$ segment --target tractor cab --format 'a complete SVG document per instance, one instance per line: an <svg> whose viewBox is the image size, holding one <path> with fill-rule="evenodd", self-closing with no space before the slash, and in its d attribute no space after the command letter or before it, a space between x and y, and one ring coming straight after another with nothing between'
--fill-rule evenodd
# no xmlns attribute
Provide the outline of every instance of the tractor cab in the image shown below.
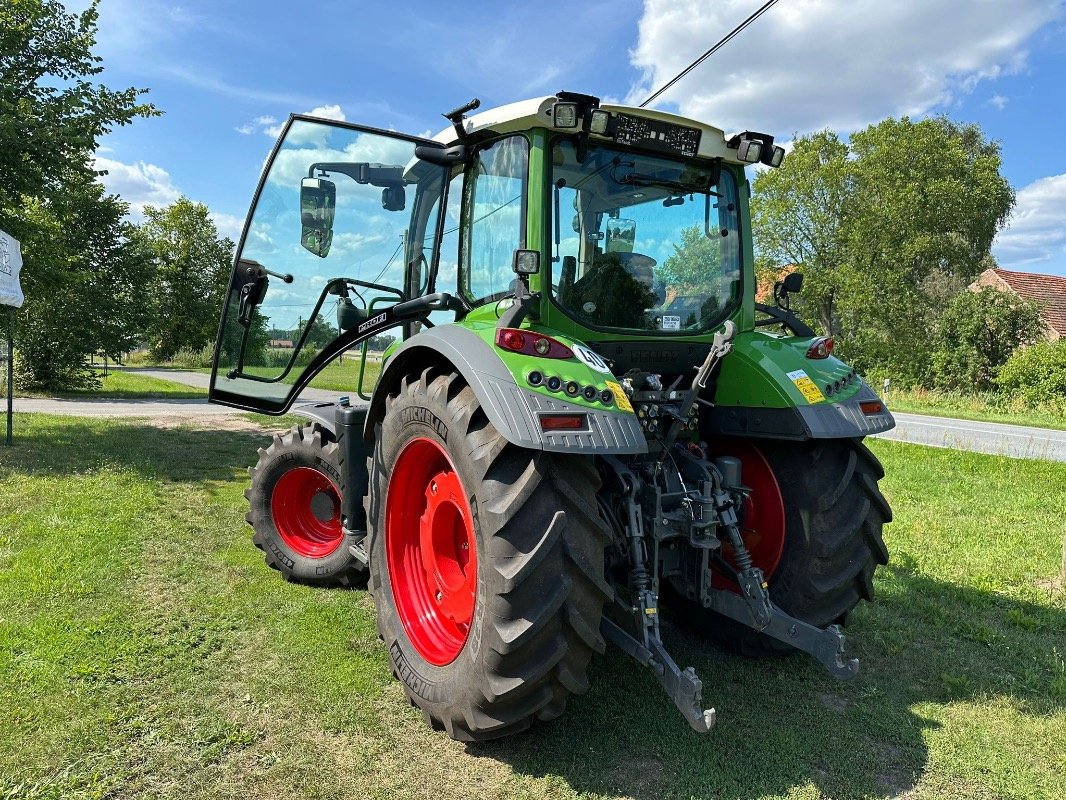
<svg viewBox="0 0 1066 800"><path fill-rule="evenodd" d="M682 353L678 368L690 368L694 352L678 343L708 342L716 327L742 313L746 287L753 281L749 240L742 234L744 161L765 152L760 133L728 143L719 130L660 112L604 106L590 96L564 93L465 117L461 109L449 116L454 125L432 140L333 121L294 116L289 121L264 170L240 245L217 343L211 400L269 414L283 414L312 380L325 371L328 386L340 386L369 400L381 351L432 324L463 318L495 320L524 292L530 321L599 347L599 340L629 343L609 358L627 369L652 354L649 367L675 366L654 361L665 353ZM665 347L644 347L650 339L666 342Z"/></svg>

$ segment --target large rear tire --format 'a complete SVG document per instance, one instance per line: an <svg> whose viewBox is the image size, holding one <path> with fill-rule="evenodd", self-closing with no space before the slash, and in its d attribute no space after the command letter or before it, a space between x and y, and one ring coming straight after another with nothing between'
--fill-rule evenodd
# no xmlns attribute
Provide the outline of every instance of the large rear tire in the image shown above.
<svg viewBox="0 0 1066 800"><path fill-rule="evenodd" d="M270 446L259 450L258 464L250 470L251 484L244 494L250 505L245 519L254 529L253 542L264 554L267 565L279 572L285 580L315 586L349 586L366 584L367 569L349 550L349 537L344 535L340 517L340 472L338 460L338 445L316 425L295 426L283 435L275 435Z"/></svg>
<svg viewBox="0 0 1066 800"><path fill-rule="evenodd" d="M588 690L586 670L593 653L605 649L599 628L603 605L612 592L603 575L603 555L610 533L595 509L599 477L590 459L558 456L511 446L490 424L473 391L458 374L431 367L419 377L409 377L386 401L386 414L377 432L367 507L371 528L370 588L376 603L378 631L388 650L393 673L431 725L462 741L484 741L524 731L536 720L550 720L562 714L568 696Z"/></svg>
<svg viewBox="0 0 1066 800"><path fill-rule="evenodd" d="M772 441L721 443L717 454L742 453L746 470L752 461L747 454L756 449L770 475L741 476L744 483L756 486L750 500L757 513L761 504L780 504L784 512L783 548L765 550L771 563L761 563L757 552L755 562L767 575L771 600L784 611L817 627L846 623L849 614L862 599L873 601L873 578L876 567L889 561L882 534L883 526L892 520L891 510L877 483L885 474L878 460L859 438L795 443ZM790 646L673 594L673 604L683 622L749 657L793 652ZM775 539L774 531L762 531L764 538Z"/></svg>

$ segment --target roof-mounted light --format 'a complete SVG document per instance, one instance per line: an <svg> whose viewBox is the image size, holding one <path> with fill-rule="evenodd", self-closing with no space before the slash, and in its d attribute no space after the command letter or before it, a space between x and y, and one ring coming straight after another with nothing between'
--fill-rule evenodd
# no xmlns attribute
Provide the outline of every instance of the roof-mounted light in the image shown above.
<svg viewBox="0 0 1066 800"><path fill-rule="evenodd" d="M596 109L591 112L589 124L589 132L598 135L605 135L608 129L611 117L610 113L604 110Z"/></svg>
<svg viewBox="0 0 1066 800"><path fill-rule="evenodd" d="M755 163L760 162L768 166L776 168L780 166L785 155L784 148L774 145L774 137L768 134L746 131L730 138L726 146L737 151L737 159L745 163Z"/></svg>
<svg viewBox="0 0 1066 800"><path fill-rule="evenodd" d="M744 139L738 144L738 158L745 163L755 163L759 161L762 153L762 142Z"/></svg>
<svg viewBox="0 0 1066 800"><path fill-rule="evenodd" d="M553 123L556 128L577 128L579 116L577 103L571 102L556 102L553 106Z"/></svg>

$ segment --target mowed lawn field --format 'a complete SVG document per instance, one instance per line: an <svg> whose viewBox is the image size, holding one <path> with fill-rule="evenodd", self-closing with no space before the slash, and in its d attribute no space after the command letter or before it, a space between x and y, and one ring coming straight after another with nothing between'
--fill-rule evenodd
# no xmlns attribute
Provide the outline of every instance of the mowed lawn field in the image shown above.
<svg viewBox="0 0 1066 800"><path fill-rule="evenodd" d="M650 675L614 648L593 661L590 693L572 700L564 718L502 743L466 747L428 729L389 674L386 653L376 638L371 601L364 591L322 591L286 584L264 565L243 519L246 470L269 435L250 422L228 430L19 415L16 448L0 448L0 798L572 798L963 798L1055 798L1066 796L1066 597L1058 581L1066 511L1066 464L1014 460L883 441L872 442L888 473L883 485L897 516L885 534L894 561L876 577L877 604L862 606L850 622L848 647L863 661L859 677L839 683L804 656L749 662L715 650L671 625L666 634L682 665L696 666L719 721L709 737L693 734Z"/></svg>

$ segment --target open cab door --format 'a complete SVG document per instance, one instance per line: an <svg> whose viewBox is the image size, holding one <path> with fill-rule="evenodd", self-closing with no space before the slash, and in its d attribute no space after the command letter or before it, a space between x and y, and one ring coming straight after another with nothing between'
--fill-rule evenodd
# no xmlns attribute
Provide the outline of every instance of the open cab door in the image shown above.
<svg viewBox="0 0 1066 800"><path fill-rule="evenodd" d="M452 168L420 159L415 153L440 152L440 144L414 137L336 122L295 116L290 119L264 171L238 251L216 343L209 401L272 415L284 414L308 383L343 351L387 332L395 337L407 332L410 323L454 301L450 296L432 294L444 197ZM358 389L352 369L351 393Z"/></svg>

